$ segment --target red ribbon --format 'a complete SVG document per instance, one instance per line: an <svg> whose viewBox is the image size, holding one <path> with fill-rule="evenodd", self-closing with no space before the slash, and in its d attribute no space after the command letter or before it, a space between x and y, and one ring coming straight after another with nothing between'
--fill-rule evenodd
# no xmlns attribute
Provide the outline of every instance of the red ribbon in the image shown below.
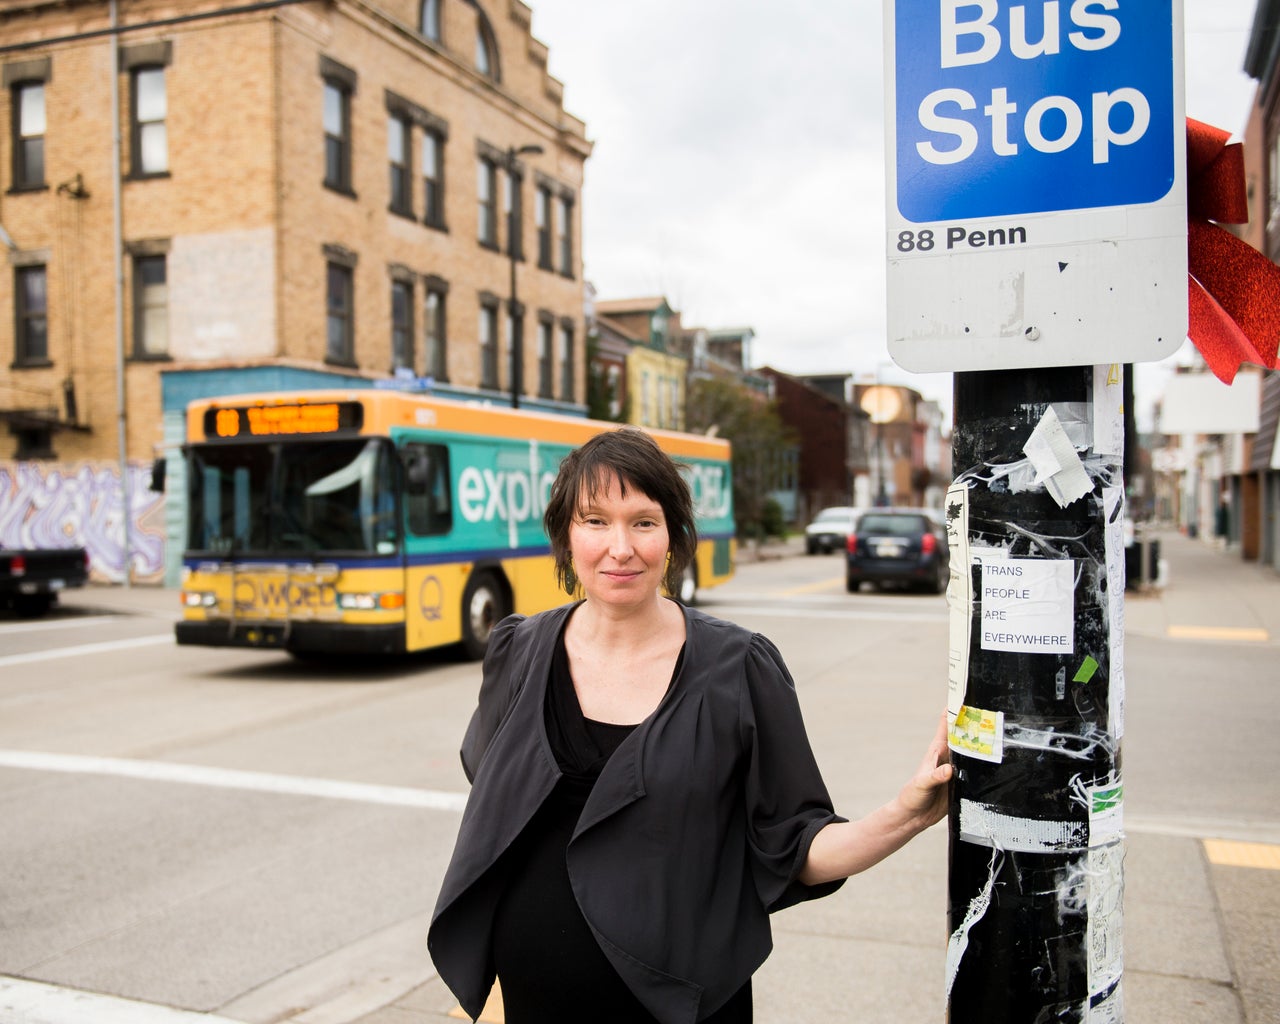
<svg viewBox="0 0 1280 1024"><path fill-rule="evenodd" d="M1189 317L1189 337L1204 357L1212 373L1229 385L1243 363L1253 363L1269 369L1278 368L1277 349L1280 344L1280 267L1217 223L1246 223L1248 216L1243 150L1239 143L1228 145L1229 132L1187 118Z"/></svg>

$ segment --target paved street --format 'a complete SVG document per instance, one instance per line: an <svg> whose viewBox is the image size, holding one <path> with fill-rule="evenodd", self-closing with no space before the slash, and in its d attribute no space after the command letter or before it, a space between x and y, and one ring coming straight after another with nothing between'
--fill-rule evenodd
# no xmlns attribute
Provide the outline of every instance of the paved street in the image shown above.
<svg viewBox="0 0 1280 1024"><path fill-rule="evenodd" d="M307 667L273 654L173 647L170 636L178 602L172 590L95 588L67 595L62 612L35 623L0 620L0 922L0 1020L7 1024L267 1024L404 1024L457 1019L454 1000L433 975L423 947L426 925L466 790L455 752L479 682L477 667L445 655L366 666ZM1280 577L1198 542L1165 534L1166 585L1158 592L1131 594L1127 602L1125 1019L1163 1024L1270 1024L1280 1017L1280 747L1274 741L1280 670ZM734 582L705 596L707 610L770 634L793 669L818 759L840 810L855 815L886 799L913 768L946 696L946 606L939 596L844 592L839 556L806 557L791 547L742 564ZM946 831L941 825L827 900L791 909L775 917L776 950L754 984L758 1021L940 1021L944 1003Z"/></svg>

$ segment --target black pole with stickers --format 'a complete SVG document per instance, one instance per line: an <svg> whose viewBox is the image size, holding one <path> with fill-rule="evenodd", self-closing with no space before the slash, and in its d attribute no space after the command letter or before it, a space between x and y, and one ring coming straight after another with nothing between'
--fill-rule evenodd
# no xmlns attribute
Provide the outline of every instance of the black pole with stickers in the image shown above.
<svg viewBox="0 0 1280 1024"><path fill-rule="evenodd" d="M1117 519L1122 513L1121 455L1095 452L1091 430L1096 415L1112 415L1093 401L1106 378L1090 366L965 372L955 374L953 454L956 482L948 494L946 511L952 536L950 734L955 774L949 824L947 1019L955 1024L1122 1021L1120 770L1122 667L1113 666L1123 634L1116 612ZM1059 456L1083 493L1062 505L1040 463L1025 450L1043 424L1061 428Z"/></svg>

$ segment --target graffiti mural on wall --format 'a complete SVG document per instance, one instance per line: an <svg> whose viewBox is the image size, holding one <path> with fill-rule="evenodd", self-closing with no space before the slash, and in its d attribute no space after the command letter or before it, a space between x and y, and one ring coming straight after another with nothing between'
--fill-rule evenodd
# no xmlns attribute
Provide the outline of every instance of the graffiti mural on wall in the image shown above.
<svg viewBox="0 0 1280 1024"><path fill-rule="evenodd" d="M0 462L0 544L12 548L85 546L89 554L92 579L99 581L123 581L124 545L121 510L123 501L119 466L104 462L61 463L49 462ZM162 494L150 491L150 465L129 465L130 526L129 549L134 582L162 582L165 542Z"/></svg>

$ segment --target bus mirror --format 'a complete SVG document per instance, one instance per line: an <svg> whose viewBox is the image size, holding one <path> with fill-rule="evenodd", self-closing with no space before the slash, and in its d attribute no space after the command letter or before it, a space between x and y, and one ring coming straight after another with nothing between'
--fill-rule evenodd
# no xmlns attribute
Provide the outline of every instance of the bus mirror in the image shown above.
<svg viewBox="0 0 1280 1024"><path fill-rule="evenodd" d="M165 457L155 458L152 464L150 478L149 489L154 492L164 493L165 489L167 463Z"/></svg>

